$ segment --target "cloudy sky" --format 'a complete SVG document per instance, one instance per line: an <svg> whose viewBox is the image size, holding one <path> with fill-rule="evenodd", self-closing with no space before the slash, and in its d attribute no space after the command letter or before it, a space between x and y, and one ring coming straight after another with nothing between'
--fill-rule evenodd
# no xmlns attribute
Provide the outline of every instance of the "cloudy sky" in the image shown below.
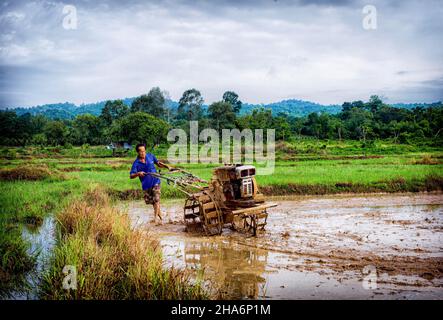
<svg viewBox="0 0 443 320"><path fill-rule="evenodd" d="M156 85L168 91L172 99L178 100L185 90L194 87L200 90L207 104L220 99L225 90L235 90L243 101L251 103L266 103L293 98L328 104L340 104L344 101L367 99L373 94L381 95L389 102L431 102L443 99L443 1L314 0L202 1L74 1L14 1L0 1L0 108L62 102L86 103L141 95ZM377 9L377 29L363 28L363 8L369 4ZM72 8L65 5L75 6L77 23L75 28Z"/></svg>

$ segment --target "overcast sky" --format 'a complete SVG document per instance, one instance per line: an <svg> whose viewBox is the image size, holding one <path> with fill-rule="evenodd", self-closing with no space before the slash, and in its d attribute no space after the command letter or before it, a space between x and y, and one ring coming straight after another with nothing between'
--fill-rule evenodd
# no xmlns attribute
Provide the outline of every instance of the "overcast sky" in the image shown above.
<svg viewBox="0 0 443 320"><path fill-rule="evenodd" d="M308 100L325 104L341 104L345 101L366 100L373 94L382 95L387 102L431 102L443 100L443 1L394 1L328 0L196 1L67 1L14 1L0 1L0 107L23 106L61 102L87 103L103 100L137 96L148 92L151 87L157 86L169 92L172 99L178 100L186 89L195 88L200 90L207 104L220 99L224 91L232 90L238 93L242 101L252 103L267 103L292 98ZM365 15L362 11L366 4L374 5L377 10L377 29L366 30L361 23ZM69 13L63 14L64 5L75 5L77 17L77 29L65 29Z"/></svg>

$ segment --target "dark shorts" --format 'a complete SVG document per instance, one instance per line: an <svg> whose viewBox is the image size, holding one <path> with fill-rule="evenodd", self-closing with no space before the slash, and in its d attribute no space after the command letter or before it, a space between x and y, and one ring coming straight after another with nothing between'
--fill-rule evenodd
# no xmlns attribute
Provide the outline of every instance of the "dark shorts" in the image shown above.
<svg viewBox="0 0 443 320"><path fill-rule="evenodd" d="M144 190L144 199L146 204L154 204L160 202L160 198L161 190L160 185L155 185L155 186L149 189Z"/></svg>

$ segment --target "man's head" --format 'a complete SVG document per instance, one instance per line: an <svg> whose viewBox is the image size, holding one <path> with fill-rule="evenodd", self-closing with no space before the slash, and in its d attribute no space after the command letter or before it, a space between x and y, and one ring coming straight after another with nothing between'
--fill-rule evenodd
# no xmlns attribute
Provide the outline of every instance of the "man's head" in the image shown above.
<svg viewBox="0 0 443 320"><path fill-rule="evenodd" d="M135 148L139 158L143 159L144 157L145 159L146 153L146 148L145 144L137 144Z"/></svg>

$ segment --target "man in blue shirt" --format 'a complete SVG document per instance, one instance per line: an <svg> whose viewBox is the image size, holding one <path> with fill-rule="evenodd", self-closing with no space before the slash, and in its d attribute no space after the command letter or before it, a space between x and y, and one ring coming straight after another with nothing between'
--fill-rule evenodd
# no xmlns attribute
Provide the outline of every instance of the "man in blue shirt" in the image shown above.
<svg viewBox="0 0 443 320"><path fill-rule="evenodd" d="M160 179L151 176L146 172L156 172L155 164L156 165L161 168L167 168L168 170L172 170L169 166L157 160L155 156L150 153L146 153L146 146L143 144L137 144L136 149L138 155L132 166L130 173L130 178L133 179L139 177L144 193L144 199L147 204L152 204L154 209L154 223L158 224L157 223L157 216L162 222L162 218L160 210L160 197L161 191L160 186L161 182Z"/></svg>

